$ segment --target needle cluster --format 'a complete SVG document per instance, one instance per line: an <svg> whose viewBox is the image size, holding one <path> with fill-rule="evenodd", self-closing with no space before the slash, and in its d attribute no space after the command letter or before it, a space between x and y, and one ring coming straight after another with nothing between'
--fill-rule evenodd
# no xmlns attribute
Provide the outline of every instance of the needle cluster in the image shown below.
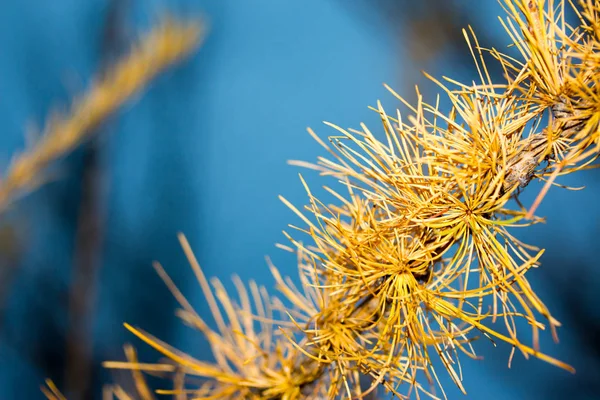
<svg viewBox="0 0 600 400"><path fill-rule="evenodd" d="M478 82L467 85L448 79L436 82L452 106L449 112L441 111L439 98L430 105L419 94L416 104L410 104L390 89L408 110L388 113L379 102L373 109L382 119L378 134L362 124L356 131L327 123L335 132L326 141L309 131L330 155L314 163L292 162L337 180L337 188L325 187L335 201L327 204L316 197L302 178L309 200L302 209L281 198L302 221L288 236L298 260L301 283L300 288L271 266L280 296L276 299L252 282L248 289L237 279L238 300L233 301L219 281L207 282L184 237L180 238L218 327L213 330L192 308L161 268L157 267L183 309L179 313L183 320L203 333L210 344L216 361L212 364L191 358L139 329L127 326L134 334L169 358L162 364L107 363L107 367L185 374L205 379L201 385L164 392L183 398L239 399L362 398L381 388L402 398L445 397L439 378L442 369L465 394L459 359L477 356L472 342L481 337L508 343L515 353L532 356L574 373L573 367L539 351L539 332L548 328L556 338L558 323L528 282L528 272L539 265L543 251L518 240L512 231L541 221L533 212L557 176L589 167L600 154L600 97L596 91L600 65L600 2L593 0L581 0L577 5L553 0L501 0L508 16L502 22L518 53L515 57L481 47L471 29L464 32L479 73ZM530 210L521 205L517 196L535 178L546 179L546 185ZM505 70L504 82L492 82L483 58L492 56ZM577 24L569 25L567 14L572 11ZM370 376L370 385L361 385L364 375ZM529 325L531 338L521 328Z"/></svg>

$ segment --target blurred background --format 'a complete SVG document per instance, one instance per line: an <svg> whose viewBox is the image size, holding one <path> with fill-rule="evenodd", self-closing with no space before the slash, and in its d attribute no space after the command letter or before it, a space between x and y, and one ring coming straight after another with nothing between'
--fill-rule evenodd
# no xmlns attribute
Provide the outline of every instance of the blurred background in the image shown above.
<svg viewBox="0 0 600 400"><path fill-rule="evenodd" d="M314 188L330 182L286 164L289 159L313 160L324 153L305 131L309 125L322 137L333 132L321 124L325 119L344 127L357 127L363 121L375 131L380 127L376 114L366 108L380 99L389 112L400 105L381 85L387 83L408 99L415 99L415 83L431 102L437 90L419 71L469 82L477 77L460 29L472 24L483 46L502 48L508 43L497 17L503 10L494 0L309 0L301 1L100 0L4 1L0 13L0 170L5 171L13 155L26 147L29 132L41 129L49 112L67 109L73 96L81 93L96 76L165 13L190 18L201 16L210 23L210 32L202 48L189 59L164 74L98 129L94 138L53 167L48 184L19 201L0 220L0 399L42 399L39 387L48 376L73 399L100 399L101 385L116 378L99 365L104 360L123 360L122 344L135 343L143 362L157 361L158 355L136 340L122 327L125 320L202 359L211 359L204 339L174 318L175 302L150 264L158 259L204 317L209 312L177 241L176 232L185 233L207 275L219 277L229 289L232 274L267 285L273 283L264 258L269 255L284 274L296 276L295 257L275 248L275 242L287 243L281 231L298 219L276 198L280 193L299 206L307 201L297 174L301 171ZM597 308L599 277L596 247L600 236L599 181L596 170L561 179L561 184L590 186L584 191L551 190L537 214L549 217L546 224L514 232L523 241L546 249L541 268L530 273L532 284L562 325L559 346L544 334L542 350L575 366L576 376L516 353L511 369L506 368L510 349L482 341L476 346L485 361L462 360L469 399L591 399L600 397L600 316ZM448 377L441 377L449 399L464 398ZM520 199L530 205L540 186L532 183ZM501 70L492 68L491 73L500 78Z"/></svg>

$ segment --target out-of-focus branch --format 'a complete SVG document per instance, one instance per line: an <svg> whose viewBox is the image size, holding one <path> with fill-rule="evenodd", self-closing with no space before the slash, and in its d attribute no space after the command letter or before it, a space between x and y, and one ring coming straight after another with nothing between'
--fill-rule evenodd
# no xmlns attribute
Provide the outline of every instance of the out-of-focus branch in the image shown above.
<svg viewBox="0 0 600 400"><path fill-rule="evenodd" d="M101 263L100 259L102 240L103 221L101 209L102 169L99 162L100 154L97 143L95 141L85 148L83 173L81 184L81 200L80 204L71 282L69 292L69 320L66 344L66 382L67 392L72 400L90 398L90 382L93 359L92 350L91 329L94 317L94 306L96 295L96 287L97 273Z"/></svg>
<svg viewBox="0 0 600 400"><path fill-rule="evenodd" d="M9 290L15 278L16 267L19 259L22 253L22 246L16 236L15 230L12 225L7 224L0 226L0 329L2 326L7 299L10 292Z"/></svg>
<svg viewBox="0 0 600 400"><path fill-rule="evenodd" d="M70 399L85 399L93 396L91 384L93 372L93 344L91 336L95 312L96 286L98 271L101 265L101 254L103 231L103 208L102 204L103 170L101 165L102 147L97 140L92 140L85 146L82 170L80 203L74 256L69 293L69 320L66 338L66 374L65 378L67 393ZM102 62L107 63L122 50L122 37L121 30L126 2L122 1L112 1L106 18L102 47Z"/></svg>
<svg viewBox="0 0 600 400"><path fill-rule="evenodd" d="M125 102L142 89L160 72L197 48L203 36L202 26L196 22L184 23L166 20L144 37L123 60L119 62L101 79L95 83L83 97L74 103L69 114L65 116L52 118L47 124L42 137L35 146L15 158L0 185L0 212L4 211L16 196L34 189L43 182L42 174L51 163L70 152L85 139L95 127L118 109Z"/></svg>
<svg viewBox="0 0 600 400"><path fill-rule="evenodd" d="M472 26L479 40L488 47L497 47L497 40L486 25L489 21L478 17L467 8L452 0L423 0L419 1L399 0L361 0L349 2L341 0L337 3L375 24L375 18L389 27L399 49L398 53L402 58L397 61L401 67L398 82L394 85L408 101L416 101L413 85L419 82L421 90L427 90L429 82L423 79L422 69L429 70L437 68L432 63L443 53L445 57L455 63L462 69L470 69L474 66L470 63L471 57L462 32L463 27ZM489 63L488 67L491 77L500 78L504 73L499 63ZM431 90L438 90L432 83ZM405 58L409 56L410 62Z"/></svg>

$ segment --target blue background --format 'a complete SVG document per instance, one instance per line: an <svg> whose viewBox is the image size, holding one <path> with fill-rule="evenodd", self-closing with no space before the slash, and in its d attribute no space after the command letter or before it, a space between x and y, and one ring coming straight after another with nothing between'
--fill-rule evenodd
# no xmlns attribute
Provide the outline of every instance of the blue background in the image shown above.
<svg viewBox="0 0 600 400"><path fill-rule="evenodd" d="M264 257L269 255L284 274L296 276L294 257L274 247L274 242L286 243L281 231L298 219L276 198L280 193L299 206L307 201L297 173L301 171L315 188L326 182L312 173L286 165L288 159L314 160L324 153L305 131L310 125L323 137L333 132L321 123L324 119L345 127L358 127L361 121L379 130L378 117L366 108L380 99L389 112L399 105L383 87L384 81L412 100L416 82L432 102L435 88L418 73L422 68L435 76L447 75L468 82L476 78L466 46L442 41L427 42L427 33L438 28L425 7L408 2L320 0L294 1L128 1L122 2L122 33L127 43L149 27L164 12L187 17L202 15L210 22L210 33L203 47L192 58L164 74L102 127L97 140L101 151L103 236L92 333L94 357L94 394L99 396L101 384L112 379L98 364L105 359L122 359L121 345L129 340L138 345L143 361L154 361L157 355L138 342L121 326L124 321L137 325L201 358L209 359L208 348L198 334L179 323L173 314L176 305L150 264L158 259L204 316L208 311L177 241L176 232L184 231L207 275L219 277L229 287L232 273L270 286L272 282ZM531 273L532 284L564 326L559 332L562 342L557 346L544 334L543 350L575 366L579 373L573 376L537 360L524 361L518 353L510 370L506 366L510 349L481 341L476 347L486 361L463 360L465 386L471 399L596 398L599 386L598 299L597 245L600 232L597 171L587 171L561 180L562 184L590 186L582 193L552 189L539 211L549 222L515 233L524 241L547 249L540 269ZM2 265L9 273L3 274L0 349L0 395L2 399L41 399L40 385L47 376L61 383L64 372L66 313L80 190L82 154L78 151L58 164L53 181L20 201L2 223ZM41 127L50 110L66 110L72 97L82 92L102 65L102 36L109 9L107 0L5 1L0 12L0 169L5 170L14 154L26 146L25 132L32 126ZM445 4L496 46L508 42L496 17L502 10L494 1L454 0ZM449 399L463 397L446 376L442 378ZM531 184L521 199L530 205L540 185ZM425 22L411 31L416 20Z"/></svg>

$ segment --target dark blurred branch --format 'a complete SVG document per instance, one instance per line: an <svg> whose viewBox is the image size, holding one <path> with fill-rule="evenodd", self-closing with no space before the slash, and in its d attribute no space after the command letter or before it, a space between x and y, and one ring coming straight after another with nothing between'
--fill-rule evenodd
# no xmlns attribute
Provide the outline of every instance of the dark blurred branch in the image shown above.
<svg viewBox="0 0 600 400"><path fill-rule="evenodd" d="M98 144L95 140L84 148L84 168L82 180L82 192L79 216L78 227L69 301L69 321L66 346L67 350L66 386L71 399L83 399L90 398L90 379L92 363L92 332L91 328L94 314L93 308L95 299L97 273L100 265L101 241L103 228L100 210L100 181L101 171L98 160L100 151Z"/></svg>
<svg viewBox="0 0 600 400"><path fill-rule="evenodd" d="M481 45L488 48L499 47L488 26L488 21L475 12L471 12L463 6L459 6L455 0L422 0L418 1L400 0L367 0L351 1L337 0L340 4L373 23L384 23L388 25L402 50L398 54L408 54L411 60L401 59L398 64L402 66L400 79L398 81L398 92L410 101L414 93L414 86L423 79L420 69L429 69L428 64L433 62L443 52L445 58L449 58L462 68L475 69L461 29L472 26ZM487 66L493 78L502 76L503 72L499 62L490 62ZM477 2L473 0L473 7L478 6Z"/></svg>
<svg viewBox="0 0 600 400"><path fill-rule="evenodd" d="M6 305L10 288L16 275L19 259L22 253L21 244L17 238L14 230L11 225L8 224L0 226L0 330L3 323Z"/></svg>
<svg viewBox="0 0 600 400"><path fill-rule="evenodd" d="M103 190L102 146L97 138L84 146L84 152L82 169L80 205L75 245L75 251L69 300L69 322L66 340L67 357L66 362L66 388L70 399L88 399L93 397L92 379L94 359L93 354L93 326L97 276L101 265L102 239L104 230L103 221L102 188ZM102 48L102 63L108 66L123 48L123 38L121 32L123 13L126 1L112 1L107 15ZM100 129L108 129L105 125Z"/></svg>

